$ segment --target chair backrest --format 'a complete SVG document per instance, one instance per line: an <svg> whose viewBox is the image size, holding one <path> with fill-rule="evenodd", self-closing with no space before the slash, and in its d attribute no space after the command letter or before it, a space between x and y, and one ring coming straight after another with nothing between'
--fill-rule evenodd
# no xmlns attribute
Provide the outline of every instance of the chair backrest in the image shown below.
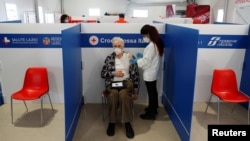
<svg viewBox="0 0 250 141"><path fill-rule="evenodd" d="M26 71L23 87L23 89L31 89L47 91L49 90L49 86L48 79L47 69L44 67L29 67Z"/></svg>
<svg viewBox="0 0 250 141"><path fill-rule="evenodd" d="M235 73L232 69L215 69L213 73L213 76L211 88L211 92L215 94L219 92L233 92L238 91L237 81Z"/></svg>

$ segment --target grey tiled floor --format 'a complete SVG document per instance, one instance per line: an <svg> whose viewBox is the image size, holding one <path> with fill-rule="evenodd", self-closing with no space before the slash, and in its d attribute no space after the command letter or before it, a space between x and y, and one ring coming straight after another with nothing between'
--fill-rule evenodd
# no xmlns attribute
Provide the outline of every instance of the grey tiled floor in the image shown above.
<svg viewBox="0 0 250 141"><path fill-rule="evenodd" d="M248 124L247 115L247 109L246 109L240 105L227 103L221 103L220 106L220 120L218 124L217 121L217 104L215 103L210 104L206 114L204 112L206 108L207 104L208 103L194 103L193 110L192 122L191 137L190 141L207 141L207 129L208 125L214 124L231 125L239 125Z"/></svg>
<svg viewBox="0 0 250 141"><path fill-rule="evenodd" d="M116 131L114 137L108 137L106 134L106 128L108 123L102 121L102 113L101 104L85 104L82 110L73 141L126 141L130 140L137 141L180 141L180 140L173 125L163 107L159 108L157 119L154 121L141 120L138 116L142 113L145 106L140 104L135 104L135 110L134 121L132 125L135 131L135 137L132 139L128 139L125 134L125 130L123 124L119 123L116 126ZM40 117L39 104L27 104L31 111L25 115L21 116L25 110L25 106L21 103L19 104L14 104L14 118L16 122L15 125L11 124L10 105L6 104L0 106L0 141L64 141L64 104L54 104L55 113L53 115L49 105L44 105L44 126L41 127L40 122ZM206 103L194 103L194 107L192 121L191 137L190 141L207 141L207 124L216 124L216 103L210 105L207 114L203 114L206 107ZM247 124L247 110L237 104L234 111L231 113L232 105L224 103L221 106L221 120L220 124ZM22 117L18 120L16 119Z"/></svg>
<svg viewBox="0 0 250 141"><path fill-rule="evenodd" d="M73 141L81 141L85 140L98 141L125 141L129 140L138 141L178 141L180 140L171 121L165 111L163 107L159 108L158 113L159 113L155 121L149 120L142 120L138 117L144 110L145 106L143 105L135 104L134 119L132 125L135 132L135 137L132 139L128 139L125 134L125 129L123 124L121 123L117 123L115 130L115 135L111 137L107 136L106 134L106 130L108 123L107 121L103 122L102 119L101 107L100 105L92 104L87 104L83 109L82 115L80 118L75 136Z"/></svg>
<svg viewBox="0 0 250 141"><path fill-rule="evenodd" d="M1 106L0 107L0 141L64 141L64 117L63 119L64 114L63 105L61 104L53 104L55 110L53 114L50 105L44 105L44 124L45 125L41 126L40 121L40 104L28 104L29 111L27 114L23 115L25 111L25 107L23 103L19 103L21 104L14 104L14 118L15 122L14 126L11 122L11 119L10 104L5 104Z"/></svg>

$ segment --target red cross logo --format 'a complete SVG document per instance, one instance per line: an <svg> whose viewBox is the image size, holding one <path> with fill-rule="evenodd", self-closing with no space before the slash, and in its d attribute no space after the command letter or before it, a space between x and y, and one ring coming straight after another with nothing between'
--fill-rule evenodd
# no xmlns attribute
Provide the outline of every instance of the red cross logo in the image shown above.
<svg viewBox="0 0 250 141"><path fill-rule="evenodd" d="M91 36L89 39L89 43L92 45L97 45L99 41L98 37L96 36Z"/></svg>

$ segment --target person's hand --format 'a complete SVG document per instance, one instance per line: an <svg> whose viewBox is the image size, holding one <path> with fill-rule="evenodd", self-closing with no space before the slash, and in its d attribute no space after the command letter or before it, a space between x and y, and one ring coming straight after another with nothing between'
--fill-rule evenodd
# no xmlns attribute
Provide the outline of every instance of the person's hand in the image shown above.
<svg viewBox="0 0 250 141"><path fill-rule="evenodd" d="M136 64L137 62L137 60L135 59L130 59L130 61L132 64Z"/></svg>
<svg viewBox="0 0 250 141"><path fill-rule="evenodd" d="M133 100L137 100L138 98L138 94L133 94L132 96Z"/></svg>
<svg viewBox="0 0 250 141"><path fill-rule="evenodd" d="M139 52L136 54L137 59L138 58L139 60L139 58L143 58L143 54Z"/></svg>
<svg viewBox="0 0 250 141"><path fill-rule="evenodd" d="M119 71L115 71L115 76L118 77L123 77L124 75L124 73L122 71L118 70Z"/></svg>

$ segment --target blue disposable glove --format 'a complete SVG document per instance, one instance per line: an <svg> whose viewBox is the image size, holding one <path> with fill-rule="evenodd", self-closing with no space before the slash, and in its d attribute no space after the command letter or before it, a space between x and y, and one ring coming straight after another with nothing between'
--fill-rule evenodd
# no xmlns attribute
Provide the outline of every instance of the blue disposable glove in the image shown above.
<svg viewBox="0 0 250 141"><path fill-rule="evenodd" d="M136 54L136 55L138 59L141 58L143 58L143 54L139 52Z"/></svg>
<svg viewBox="0 0 250 141"><path fill-rule="evenodd" d="M132 64L136 64L137 62L137 60L135 59L130 59L130 61Z"/></svg>

